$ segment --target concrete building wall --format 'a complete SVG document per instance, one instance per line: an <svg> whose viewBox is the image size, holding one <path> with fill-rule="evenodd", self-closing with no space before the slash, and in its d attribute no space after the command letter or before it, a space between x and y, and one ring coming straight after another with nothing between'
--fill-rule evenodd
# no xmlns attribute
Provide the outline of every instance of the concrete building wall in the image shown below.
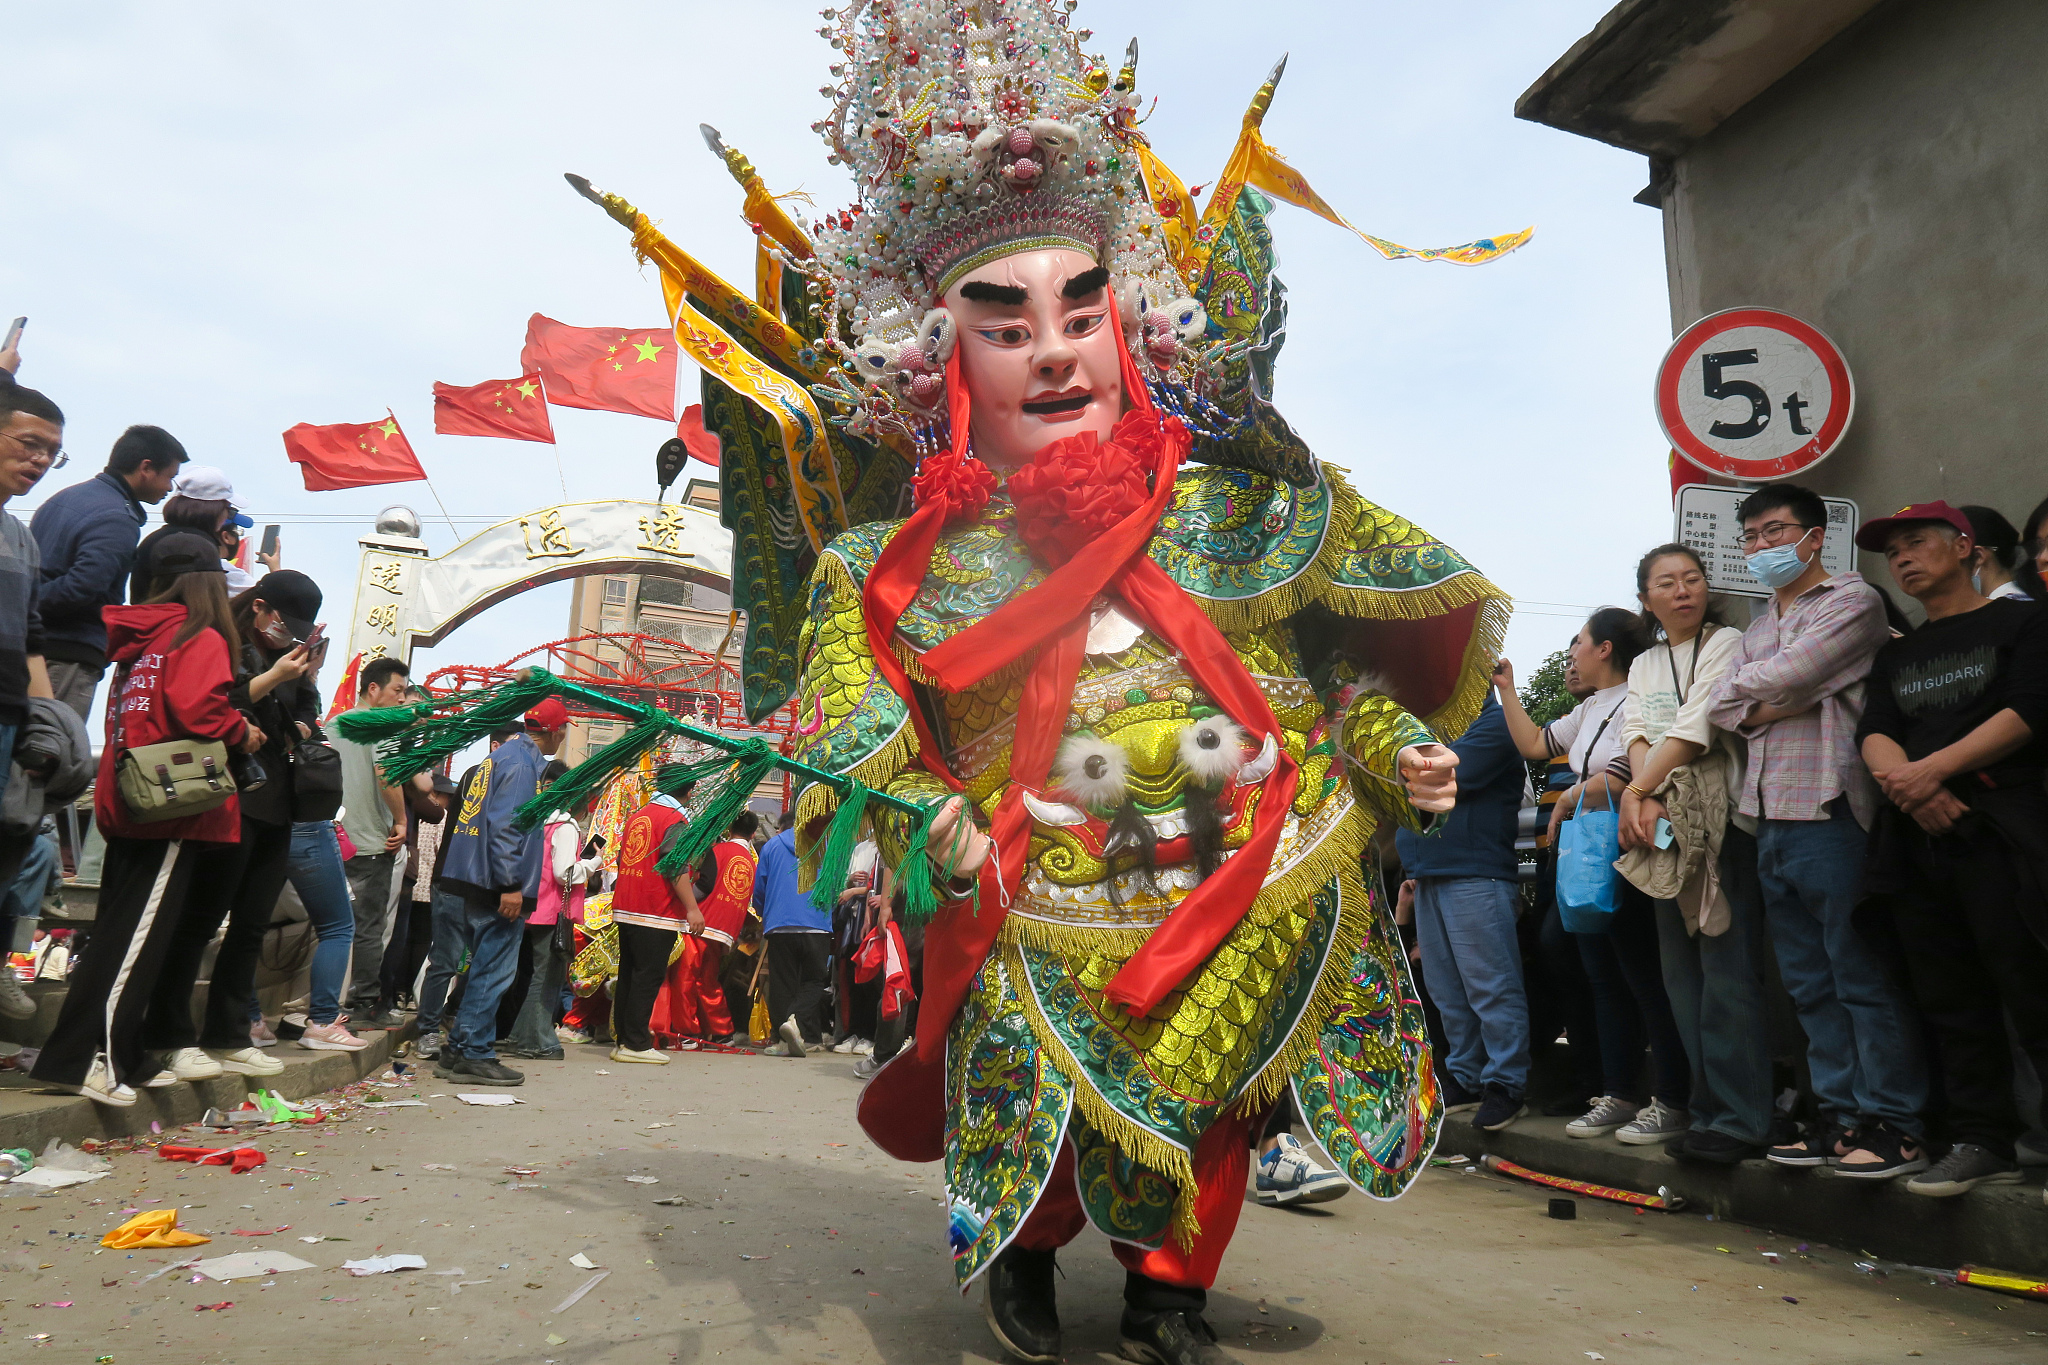
<svg viewBox="0 0 2048 1365"><path fill-rule="evenodd" d="M2041 0L1889 0L1725 121L1678 158L1664 203L1673 333L1705 314L1745 304L1780 308L1815 323L1841 346L1857 379L1857 411L1848 439L1805 480L1825 494L1854 498L1868 517L1929 498L1996 506L2016 524L2048 493L2048 4ZM1864 572L1886 584L1881 563L1865 555Z"/></svg>

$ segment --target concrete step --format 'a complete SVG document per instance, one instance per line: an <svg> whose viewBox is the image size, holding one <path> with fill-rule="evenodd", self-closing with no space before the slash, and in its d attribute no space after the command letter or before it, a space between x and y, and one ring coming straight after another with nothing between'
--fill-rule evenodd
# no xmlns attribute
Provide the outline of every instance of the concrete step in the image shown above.
<svg viewBox="0 0 2048 1365"><path fill-rule="evenodd" d="M1504 1131L1488 1133L1471 1126L1469 1114L1446 1118L1437 1149L1439 1155L1492 1153L1545 1174L1651 1194L1664 1187L1686 1199L1686 1210L1912 1265L1949 1269L1970 1264L2048 1275L2048 1206L2044 1206L2043 1170L2029 1170L2022 1185L1982 1185L1959 1197L1939 1199L1909 1194L1903 1180L1871 1181L1839 1177L1828 1170L1785 1167L1759 1158L1725 1167L1675 1161L1658 1146L1630 1147L1611 1138L1573 1139L1564 1132L1567 1119L1526 1116Z"/></svg>
<svg viewBox="0 0 2048 1365"><path fill-rule="evenodd" d="M166 1131L199 1120L209 1108L233 1109L242 1104L252 1090L274 1090L290 1099L306 1099L383 1071L397 1047L415 1033L410 1021L402 1029L365 1034L371 1045L360 1052L314 1052L284 1042L266 1052L286 1065L283 1073L266 1077L225 1076L161 1089L138 1089L138 1103L128 1109L100 1105L74 1094L42 1092L31 1078L16 1072L0 1072L0 1148L24 1147L40 1153L53 1136L75 1145L86 1139L149 1134L153 1120Z"/></svg>

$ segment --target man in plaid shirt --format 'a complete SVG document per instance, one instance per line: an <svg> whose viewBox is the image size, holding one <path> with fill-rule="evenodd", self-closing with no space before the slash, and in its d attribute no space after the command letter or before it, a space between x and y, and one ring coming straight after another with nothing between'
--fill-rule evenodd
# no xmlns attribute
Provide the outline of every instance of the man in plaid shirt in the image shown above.
<svg viewBox="0 0 2048 1365"><path fill-rule="evenodd" d="M1808 1041L1810 1071L1821 1120L1802 1140L1772 1147L1770 1160L1792 1166L1834 1165L1837 1175L1879 1180L1927 1168L1922 1121L1928 1081L1917 1029L1877 955L1851 924L1878 794L1854 740L1864 705L1864 681L1879 648L1891 638L1881 597L1857 572L1830 575L1821 561L1827 509L1816 493L1782 482L1757 489L1738 508L1747 563L1774 596L1745 632L1710 701L1710 719L1748 742L1748 758L1738 810L1757 820L1759 888L1781 970ZM1723 884L1730 897L1757 893L1731 881Z"/></svg>

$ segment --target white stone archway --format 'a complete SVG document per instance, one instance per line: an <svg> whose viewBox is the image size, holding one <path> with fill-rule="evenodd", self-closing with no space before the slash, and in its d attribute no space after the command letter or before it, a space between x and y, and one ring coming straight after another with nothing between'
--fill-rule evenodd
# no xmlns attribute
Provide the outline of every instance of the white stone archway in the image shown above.
<svg viewBox="0 0 2048 1365"><path fill-rule="evenodd" d="M386 513L378 532L358 540L363 549L347 644L349 658L395 657L408 662L414 649L436 645L473 616L532 588L593 574L624 573L681 579L730 594L731 536L711 511L689 504L622 500L558 504L500 522L435 558L416 534L417 520Z"/></svg>

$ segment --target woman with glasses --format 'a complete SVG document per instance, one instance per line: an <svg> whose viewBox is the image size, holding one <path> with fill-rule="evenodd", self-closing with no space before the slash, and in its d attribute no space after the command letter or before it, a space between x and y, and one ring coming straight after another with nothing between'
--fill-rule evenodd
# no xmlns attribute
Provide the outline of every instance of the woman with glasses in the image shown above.
<svg viewBox="0 0 2048 1365"><path fill-rule="evenodd" d="M1744 766L1740 739L1713 726L1707 715L1715 683L1730 664L1742 635L1715 617L1704 565L1694 549L1669 543L1644 554L1637 571L1639 599L1653 643L1630 665L1630 712L1624 733L1632 776L1621 797L1621 840L1624 850L1658 843L1660 826L1682 803L1684 823L1702 830L1706 857L1673 898L1655 901L1666 991L1693 1067L1690 1129L1665 1148L1672 1156L1727 1165L1761 1154L1771 1135L1772 1097L1763 1003L1764 937L1759 914L1753 820L1733 814ZM1737 877L1752 887L1751 894L1732 899L1721 891L1721 881Z"/></svg>

